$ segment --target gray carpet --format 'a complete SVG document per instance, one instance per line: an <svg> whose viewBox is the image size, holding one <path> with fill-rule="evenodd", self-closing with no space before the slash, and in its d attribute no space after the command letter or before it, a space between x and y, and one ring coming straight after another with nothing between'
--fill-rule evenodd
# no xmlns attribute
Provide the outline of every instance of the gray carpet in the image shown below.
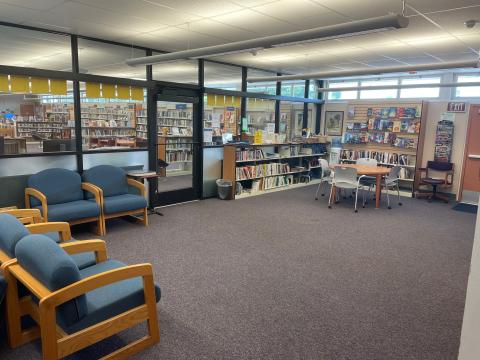
<svg viewBox="0 0 480 360"><path fill-rule="evenodd" d="M121 220L109 222L107 240L110 256L129 263L150 262L154 264L156 279L162 288L162 300L158 306L162 338L160 344L136 356L137 359L276 359L429 360L456 359L458 350L475 217L471 214L451 210L451 205L404 198L404 206L377 210L370 206L355 213L349 200L327 209L325 198L313 201L315 186L233 201L208 200L163 209L164 217L151 215L151 226L147 228ZM123 333L71 357L77 359L93 359L139 335L139 329ZM12 351L1 345L0 356L2 360L41 359L37 342ZM76 234L86 239L86 234Z"/></svg>

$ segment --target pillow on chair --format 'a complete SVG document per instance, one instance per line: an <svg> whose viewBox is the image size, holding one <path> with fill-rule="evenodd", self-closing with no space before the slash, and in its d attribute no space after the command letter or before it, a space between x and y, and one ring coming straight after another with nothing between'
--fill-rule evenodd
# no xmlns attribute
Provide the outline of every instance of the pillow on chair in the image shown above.
<svg viewBox="0 0 480 360"><path fill-rule="evenodd" d="M15 247L18 241L24 237L30 234L24 225L15 217L13 215L2 213L0 216L0 249L6 253L9 257L14 258L15 256Z"/></svg>
<svg viewBox="0 0 480 360"><path fill-rule="evenodd" d="M65 252L55 241L48 237L43 235L28 235L19 241L16 246L15 251L18 262L21 266L51 291L56 291L80 280L81 277L79 269L70 255ZM62 324L69 326L80 320L87 312L86 296L82 295L59 306L57 313L58 321Z"/></svg>

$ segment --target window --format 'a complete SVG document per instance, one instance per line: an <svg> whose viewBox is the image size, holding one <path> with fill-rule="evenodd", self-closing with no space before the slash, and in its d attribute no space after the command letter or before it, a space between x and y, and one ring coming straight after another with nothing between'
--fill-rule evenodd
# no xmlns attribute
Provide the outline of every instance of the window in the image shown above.
<svg viewBox="0 0 480 360"><path fill-rule="evenodd" d="M408 88L400 90L400 98L434 98L439 97L440 91L440 87L433 87L429 88ZM427 84L436 83L440 84L442 78L438 77L430 77L426 78L409 78L401 79L401 84L406 85Z"/></svg>
<svg viewBox="0 0 480 360"><path fill-rule="evenodd" d="M97 75L135 79L146 80L146 73L145 66L131 67L124 62L130 58L142 57L146 56L146 51L131 47L108 44L104 43L80 38L78 41L79 61L80 72Z"/></svg>
<svg viewBox="0 0 480 360"><path fill-rule="evenodd" d="M380 90L360 90L360 99L393 99L397 98L398 94L398 89L382 89ZM397 86L398 84L398 79L385 79L381 80L375 80L361 81L361 87L378 86L384 86L388 85Z"/></svg>
<svg viewBox="0 0 480 360"><path fill-rule="evenodd" d="M346 100L357 99L358 95L358 91L354 90L355 91L342 91L328 92L328 99L331 100ZM358 82L356 81L352 81L350 82L329 82L328 85L329 88L337 88L354 87L358 86Z"/></svg>
<svg viewBox="0 0 480 360"><path fill-rule="evenodd" d="M198 60L178 60L178 61L155 64L152 67L153 76L153 80L182 83L187 84L198 84ZM158 53L153 53L154 56Z"/></svg>
<svg viewBox="0 0 480 360"><path fill-rule="evenodd" d="M286 141L290 141L302 136L303 122L304 104L299 102L292 102L280 101L280 111L279 134L286 134Z"/></svg>
<svg viewBox="0 0 480 360"><path fill-rule="evenodd" d="M247 83L247 92L264 93L262 94L276 95L276 81L268 81L270 82ZM276 73L261 70L253 69L248 69L248 77L253 77L276 76Z"/></svg>
<svg viewBox="0 0 480 360"><path fill-rule="evenodd" d="M242 83L242 71L241 67L237 66L231 66L205 61L204 66L204 83L205 87L215 88L229 90L233 90L240 91Z"/></svg>
<svg viewBox="0 0 480 360"><path fill-rule="evenodd" d="M82 146L84 150L101 150L143 148L147 148L147 108L145 98L145 89L123 85L92 83L81 83L81 100Z"/></svg>
<svg viewBox="0 0 480 360"><path fill-rule="evenodd" d="M304 98L305 96L305 81L282 81L281 86L281 95L284 96L290 96Z"/></svg>
<svg viewBox="0 0 480 360"><path fill-rule="evenodd" d="M204 145L220 145L234 138L239 134L240 115L241 97L207 94L206 93L204 101Z"/></svg>
<svg viewBox="0 0 480 360"><path fill-rule="evenodd" d="M72 71L71 45L71 41L69 36L17 28L16 27L0 26L0 46L2 50L0 54L0 64L9 66L28 67L52 70L67 71Z"/></svg>
<svg viewBox="0 0 480 360"><path fill-rule="evenodd" d="M70 81L24 76L0 75L0 137L0 153L5 155L16 154L66 151L75 151L75 123L73 107L73 97L71 91L72 85Z"/></svg>
<svg viewBox="0 0 480 360"><path fill-rule="evenodd" d="M455 88L455 97L480 97L480 86L476 86L464 87L460 86ZM475 74L477 75L458 75L457 80L458 83L476 82L480 82L480 74Z"/></svg>
<svg viewBox="0 0 480 360"><path fill-rule="evenodd" d="M246 115L247 116L246 123L243 124L244 129L243 130L253 135L256 130L263 130L269 133L271 133L275 126L275 101L273 100L258 99L254 98L249 98L247 102Z"/></svg>
<svg viewBox="0 0 480 360"><path fill-rule="evenodd" d="M316 82L313 80L310 81L308 96L309 99L318 99L318 94Z"/></svg>

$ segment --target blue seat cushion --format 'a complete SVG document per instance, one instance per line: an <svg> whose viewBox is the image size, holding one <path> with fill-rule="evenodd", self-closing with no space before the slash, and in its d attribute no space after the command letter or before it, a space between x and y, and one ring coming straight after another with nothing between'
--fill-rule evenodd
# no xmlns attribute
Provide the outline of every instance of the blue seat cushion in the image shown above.
<svg viewBox="0 0 480 360"><path fill-rule="evenodd" d="M120 212L146 208L147 202L143 196L131 194L124 194L120 195L108 197L104 197L104 214L112 214Z"/></svg>
<svg viewBox="0 0 480 360"><path fill-rule="evenodd" d="M93 252L85 252L87 253L82 253L70 255L73 259L79 269L82 269L96 264L96 260L95 253ZM58 232L49 232L51 233L47 233L43 234L45 235L52 239L57 243L60 243L60 239L59 234ZM75 242L78 240L73 239L69 241L66 242Z"/></svg>
<svg viewBox="0 0 480 360"><path fill-rule="evenodd" d="M29 232L23 224L15 217L9 214L2 213L0 216L0 249L8 255L9 257L14 258L15 256L15 247L18 241L29 234Z"/></svg>
<svg viewBox="0 0 480 360"><path fill-rule="evenodd" d="M119 195L128 194L128 185L125 171L121 168L110 165L99 165L84 171L82 175L84 181L95 185L102 189L104 197L107 197ZM91 199L92 195L87 193L87 197Z"/></svg>
<svg viewBox="0 0 480 360"><path fill-rule="evenodd" d="M93 217L98 217L100 214L100 207L97 203L93 201L83 200L79 200L61 204L48 205L48 221L70 221ZM42 207L36 207L40 209Z"/></svg>
<svg viewBox="0 0 480 360"><path fill-rule="evenodd" d="M83 199L84 198L83 191L81 187L81 178L79 174L70 170L58 168L54 168L44 170L28 178L28 186L42 192L47 198L48 205L55 204L65 203ZM30 197L30 202L32 207L39 206L40 202L35 197Z"/></svg>
<svg viewBox="0 0 480 360"><path fill-rule="evenodd" d="M86 328L117 315L141 305L145 303L144 298L143 281L141 277L138 277L117 282L94 290L86 294L87 311L85 316L78 322L68 327L63 328L66 332L70 334ZM116 260L108 260L79 271L82 279L111 270L127 266L123 263ZM160 300L161 294L160 286L155 285L155 294L157 303Z"/></svg>
<svg viewBox="0 0 480 360"><path fill-rule="evenodd" d="M19 264L40 282L51 291L56 291L80 280L81 276L80 271L72 258L56 243L50 238L44 235L35 234L26 236L18 242L15 249L15 253ZM84 317L87 311L87 305L85 295L82 295L59 306L57 310L57 317L60 323L66 326L69 326L77 322Z"/></svg>

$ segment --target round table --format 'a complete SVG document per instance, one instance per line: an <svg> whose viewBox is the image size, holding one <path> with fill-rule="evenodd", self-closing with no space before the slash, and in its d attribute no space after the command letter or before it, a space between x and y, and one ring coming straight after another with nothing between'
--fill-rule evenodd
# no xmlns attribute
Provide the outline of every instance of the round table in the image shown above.
<svg viewBox="0 0 480 360"><path fill-rule="evenodd" d="M389 175L391 168L380 166L361 165L353 164L333 164L332 167L333 169L338 168L355 168L359 176L363 175L375 177L376 179L376 206L377 210L380 206L381 192L381 184L382 176ZM333 196L335 196L336 189L334 188Z"/></svg>

